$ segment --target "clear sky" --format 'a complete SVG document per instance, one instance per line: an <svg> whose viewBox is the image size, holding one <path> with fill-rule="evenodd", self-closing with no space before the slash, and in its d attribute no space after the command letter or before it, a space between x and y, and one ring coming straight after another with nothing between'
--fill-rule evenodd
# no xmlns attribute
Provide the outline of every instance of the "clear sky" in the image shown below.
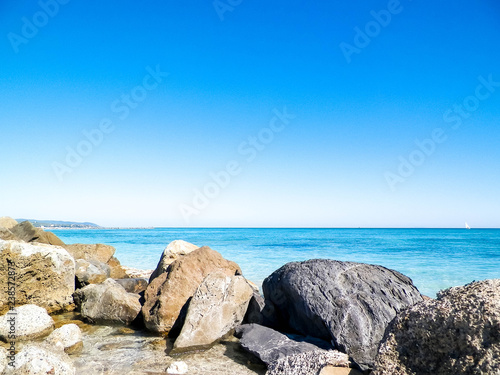
<svg viewBox="0 0 500 375"><path fill-rule="evenodd" d="M57 0L27 1L5 0L0 3L0 159L0 216L95 222L107 226L408 227L463 227L466 220L473 227L500 227L500 6L497 0L439 2L419 0L363 1L278 1L220 0L215 1L163 0L135 1Z"/></svg>

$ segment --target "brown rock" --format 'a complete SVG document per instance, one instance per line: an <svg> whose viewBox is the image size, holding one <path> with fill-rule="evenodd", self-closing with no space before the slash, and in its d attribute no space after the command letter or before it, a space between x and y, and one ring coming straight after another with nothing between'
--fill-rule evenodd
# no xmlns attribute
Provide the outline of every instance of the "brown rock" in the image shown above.
<svg viewBox="0 0 500 375"><path fill-rule="evenodd" d="M5 240L20 240L8 229L0 226L0 239Z"/></svg>
<svg viewBox="0 0 500 375"><path fill-rule="evenodd" d="M76 259L92 260L96 260L103 263L107 263L111 259L115 252L115 248L111 246L102 244L74 244L70 245L65 245L65 247L72 256Z"/></svg>
<svg viewBox="0 0 500 375"><path fill-rule="evenodd" d="M7 286L9 281L15 284L15 305L34 304L43 307L50 313L67 310L72 307L72 297L75 287L75 261L66 250L61 247L46 245L38 245L22 242L0 240L0 285L6 286L0 289L0 313L6 312L9 307L8 302ZM9 280L9 271L11 275Z"/></svg>
<svg viewBox="0 0 500 375"><path fill-rule="evenodd" d="M183 316L180 317L182 309L184 315L187 308L187 303L192 297L206 276L215 271L221 271L228 276L241 275L241 270L236 263L226 260L217 252L205 246L194 251L182 257L171 264L165 272L151 282L145 292L145 302L142 310L146 327L151 330L157 332L170 332L176 322L179 329L182 327Z"/></svg>
<svg viewBox="0 0 500 375"><path fill-rule="evenodd" d="M34 242L64 247L65 246L64 242L57 237L54 233L50 232L46 232L40 228L34 227L29 221L25 221L11 228L11 232L20 239L26 242Z"/></svg>
<svg viewBox="0 0 500 375"><path fill-rule="evenodd" d="M342 367L326 366L321 371L319 375L364 375L359 371L354 369Z"/></svg>
<svg viewBox="0 0 500 375"><path fill-rule="evenodd" d="M374 375L410 375L431 373L437 375L460 374L500 374L500 279L475 282L462 287L454 287L438 293L437 299L431 299L415 305L399 313L389 327L379 348Z"/></svg>
<svg viewBox="0 0 500 375"><path fill-rule="evenodd" d="M124 279L115 279L115 281L119 284L129 293L133 293L138 294L146 290L148 283L147 279L143 278L126 278Z"/></svg>
<svg viewBox="0 0 500 375"><path fill-rule="evenodd" d="M6 228L7 229L11 229L17 225L18 223L17 221L9 217L0 217L0 227Z"/></svg>
<svg viewBox="0 0 500 375"><path fill-rule="evenodd" d="M181 240L175 240L170 243L165 249L156 268L150 278L149 282L150 282L167 270L168 266L181 257L186 255L199 248L198 246Z"/></svg>
<svg viewBox="0 0 500 375"><path fill-rule="evenodd" d="M116 257L112 256L107 263L111 270L110 273L110 277L114 279L124 279L129 278L129 277L125 271L125 268L121 265L119 261Z"/></svg>

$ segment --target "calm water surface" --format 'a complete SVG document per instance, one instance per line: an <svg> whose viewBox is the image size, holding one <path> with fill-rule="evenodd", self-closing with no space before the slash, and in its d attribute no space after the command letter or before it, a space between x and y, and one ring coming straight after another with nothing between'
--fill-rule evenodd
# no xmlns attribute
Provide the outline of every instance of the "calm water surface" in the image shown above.
<svg viewBox="0 0 500 375"><path fill-rule="evenodd" d="M488 278L500 278L500 229L282 229L267 229L160 228L156 229L140 229L58 230L54 232L66 243L104 243L114 246L117 250L115 254L122 264L137 268L154 269L166 245L173 240L180 239L202 246L206 245L219 252L226 258L238 263L247 278L259 284L270 274L287 262L321 258L377 264L396 270L410 277L422 293L434 297L438 290Z"/></svg>

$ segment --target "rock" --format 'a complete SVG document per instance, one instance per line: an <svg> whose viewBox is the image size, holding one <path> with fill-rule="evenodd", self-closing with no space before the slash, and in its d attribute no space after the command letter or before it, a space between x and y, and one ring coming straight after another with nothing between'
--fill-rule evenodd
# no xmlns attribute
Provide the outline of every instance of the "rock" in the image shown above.
<svg viewBox="0 0 500 375"><path fill-rule="evenodd" d="M136 294L127 293L122 286L112 279L107 279L101 284L91 284L75 292L74 298L82 316L94 323L121 323L130 324L138 315L141 309L140 296Z"/></svg>
<svg viewBox="0 0 500 375"><path fill-rule="evenodd" d="M9 279L9 272L14 273L10 280L15 276L15 305L34 304L43 307L50 313L71 309L73 301L72 297L75 287L75 264L73 259L67 251L60 247L45 245L37 245L21 242L0 240L0 285L6 286L0 289L0 313L4 313L9 309L7 287Z"/></svg>
<svg viewBox="0 0 500 375"><path fill-rule="evenodd" d="M359 371L354 369L343 367L326 366L320 371L319 375L362 375L364 374Z"/></svg>
<svg viewBox="0 0 500 375"><path fill-rule="evenodd" d="M70 354L78 352L83 348L82 335L81 329L75 324L66 324L53 331L45 340L48 345L62 348L66 353Z"/></svg>
<svg viewBox="0 0 500 375"><path fill-rule="evenodd" d="M87 285L92 284L98 284L103 282L110 277L110 267L106 264L93 260L88 261L83 259L77 259L76 262L75 273L77 288L81 288Z"/></svg>
<svg viewBox="0 0 500 375"><path fill-rule="evenodd" d="M5 217L0 217L0 227L2 227L10 230L11 229L17 225L19 223L15 220L10 217L3 216Z"/></svg>
<svg viewBox="0 0 500 375"><path fill-rule="evenodd" d="M0 226L0 240L4 240L6 241L13 240L20 241L20 239L18 238L8 229Z"/></svg>
<svg viewBox="0 0 500 375"><path fill-rule="evenodd" d="M124 279L129 277L126 273L125 269L124 268L116 257L112 256L107 263L107 264L110 268L110 278L117 279Z"/></svg>
<svg viewBox="0 0 500 375"><path fill-rule="evenodd" d="M36 346L31 344L23 347L21 351L15 356L15 365L12 374L19 375L75 375L75 369L66 353L54 351L46 347ZM7 372L7 374L11 374L11 372Z"/></svg>
<svg viewBox="0 0 500 375"><path fill-rule="evenodd" d="M169 265L182 256L186 255L191 252L199 248L199 247L195 245L182 240L175 240L170 243L165 249L156 268L150 278L149 283L162 273L166 271Z"/></svg>
<svg viewBox="0 0 500 375"><path fill-rule="evenodd" d="M347 369L350 364L347 354L336 351L328 351L324 352L320 351L318 352L308 352L296 354L281 358L269 365L266 375L314 375L319 373L321 369L327 366L344 367Z"/></svg>
<svg viewBox="0 0 500 375"><path fill-rule="evenodd" d="M66 245L65 247L68 251L75 259L94 260L104 263L107 263L115 253L115 248L111 246L102 244L74 244L70 245Z"/></svg>
<svg viewBox="0 0 500 375"><path fill-rule="evenodd" d="M0 374L4 374L4 370L7 368L9 361L9 352L4 347L0 347Z"/></svg>
<svg viewBox="0 0 500 375"><path fill-rule="evenodd" d="M311 260L304 262L296 262L287 264L268 277L263 284L267 317L279 330L292 331L320 338L327 341L333 340L336 347L350 355L362 370L372 369L379 344L383 337L386 327L399 311L422 300L420 294L409 278L395 271L379 266L358 263L327 260Z"/></svg>
<svg viewBox="0 0 500 375"><path fill-rule="evenodd" d="M438 293L437 300L427 300L401 312L391 324L379 349L374 374L379 375L433 374L437 375L452 374L500 374L500 279L475 282L462 287L454 287Z"/></svg>
<svg viewBox="0 0 500 375"><path fill-rule="evenodd" d="M267 365L269 366L281 359L289 358L306 353L315 353L314 358L321 353L335 353L334 355L342 359L340 362L335 362L336 364L349 365L348 356L344 354L340 354L336 351L324 349L325 343L319 346L306 341L310 338L291 336L295 339L292 339L286 335L267 327L256 324L246 324L236 328L236 336L240 338L240 343L243 349L254 355ZM318 356L318 361L313 361L318 366L322 366L331 362L320 361Z"/></svg>
<svg viewBox="0 0 500 375"><path fill-rule="evenodd" d="M148 283L147 279L143 278L126 278L124 279L116 279L115 281L119 284L129 293L133 293L138 294L146 290Z"/></svg>
<svg viewBox="0 0 500 375"><path fill-rule="evenodd" d="M188 366L185 362L179 361L177 362L175 362L170 365L167 370L167 374L174 374L178 375L187 374L188 372Z"/></svg>
<svg viewBox="0 0 500 375"><path fill-rule="evenodd" d="M194 294L189 304L184 324L180 333L173 346L174 351L185 349L191 347L201 347L210 345L221 338L225 336L235 328L242 323L244 317L247 310L248 304L253 294L253 289L242 276L227 276L223 271L217 271L208 275L203 281Z"/></svg>
<svg viewBox="0 0 500 375"><path fill-rule="evenodd" d="M264 322L263 311L265 306L265 302L264 298L260 295L259 291L254 290L252 297L249 303L247 311L245 317L243 321L246 324L256 323L257 324L263 324Z"/></svg>
<svg viewBox="0 0 500 375"><path fill-rule="evenodd" d="M46 336L54 330L54 322L45 309L35 305L23 305L8 311L8 313L0 317L0 339L5 342L11 341L9 335L15 335L17 340L25 341L40 337Z"/></svg>
<svg viewBox="0 0 500 375"><path fill-rule="evenodd" d="M57 237L54 233L50 232L46 232L40 228L34 227L29 221L25 221L19 224L18 224L10 229L12 233L20 239L26 242L34 242L64 247L65 246L64 242Z"/></svg>
<svg viewBox="0 0 500 375"><path fill-rule="evenodd" d="M144 278L148 280L149 280L150 277L154 270L143 270L125 266L121 266L124 271L125 271L126 275L127 276L123 278Z"/></svg>
<svg viewBox="0 0 500 375"><path fill-rule="evenodd" d="M194 294L206 276L211 273L217 271L221 271L228 276L241 275L241 271L239 267L236 263L226 260L217 252L207 247L202 247L180 258L170 265L167 271L163 273L151 282L145 292L145 302L142 310L146 327L155 332L167 332L171 331L179 317L178 328L182 327L183 316L180 311L187 308L187 303Z"/></svg>

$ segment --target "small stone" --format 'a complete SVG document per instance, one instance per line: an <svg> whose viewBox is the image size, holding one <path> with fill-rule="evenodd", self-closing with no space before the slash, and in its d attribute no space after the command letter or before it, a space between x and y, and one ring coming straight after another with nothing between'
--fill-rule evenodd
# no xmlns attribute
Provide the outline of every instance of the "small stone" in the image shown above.
<svg viewBox="0 0 500 375"><path fill-rule="evenodd" d="M79 327L75 324L66 324L61 327L53 331L45 340L46 343L50 345L60 345L66 353L70 354L77 352L81 350L83 346L82 339L82 333Z"/></svg>
<svg viewBox="0 0 500 375"><path fill-rule="evenodd" d="M179 375L187 374L188 370L188 365L184 362L180 361L172 363L168 368L167 371L168 374Z"/></svg>

